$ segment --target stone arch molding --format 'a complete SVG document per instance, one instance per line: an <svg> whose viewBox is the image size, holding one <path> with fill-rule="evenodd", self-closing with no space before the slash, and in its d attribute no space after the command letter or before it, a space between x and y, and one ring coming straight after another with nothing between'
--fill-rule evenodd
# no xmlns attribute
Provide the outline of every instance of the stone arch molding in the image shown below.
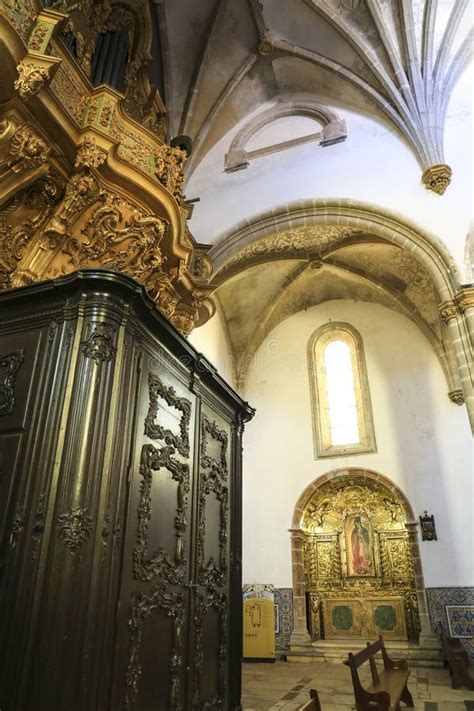
<svg viewBox="0 0 474 711"><path fill-rule="evenodd" d="M251 266L279 259L289 259L304 255L322 264L325 258L345 243L374 239L390 243L409 253L422 264L430 276L436 292L443 335L443 343L436 344L428 335L446 375L450 399L457 404L466 403L471 425L474 431L474 367L471 354L474 341L474 288L463 285L459 270L447 248L441 240L395 212L372 204L346 199L316 199L292 202L238 224L219 239L209 253L215 268L213 284L217 287ZM258 346L261 338L254 345L254 351Z"/></svg>
<svg viewBox="0 0 474 711"><path fill-rule="evenodd" d="M248 168L250 160L263 156L310 142L316 142L323 147L346 140L347 134L346 124L334 111L313 100L287 101L279 100L273 107L257 115L242 127L233 140L225 159L225 172L232 172ZM246 151L246 147L253 136L267 126L279 120L291 116L307 117L314 120L322 129L314 133L269 145L252 151Z"/></svg>
<svg viewBox="0 0 474 711"><path fill-rule="evenodd" d="M416 593L421 630L420 639L432 636L421 562L420 549L418 540L417 525L411 504L402 490L387 476L372 470L357 468L344 468L333 470L318 477L307 486L298 498L293 512L291 536L294 619L294 629L291 640L291 648L298 649L301 645L305 646L311 643L306 624L305 575L304 566L304 549L306 538L301 522L306 508L315 493L331 481L344 478L355 478L375 482L393 496L401 506L406 519L405 526L407 530L410 549L413 564Z"/></svg>

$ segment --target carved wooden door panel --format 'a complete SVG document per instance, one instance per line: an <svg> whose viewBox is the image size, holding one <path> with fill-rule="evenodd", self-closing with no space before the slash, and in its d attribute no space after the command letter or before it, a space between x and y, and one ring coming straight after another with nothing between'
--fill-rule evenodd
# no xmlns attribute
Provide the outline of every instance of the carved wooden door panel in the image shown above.
<svg viewBox="0 0 474 711"><path fill-rule="evenodd" d="M230 536L231 460L230 456L231 434L230 424L209 405L203 404L201 409L200 432L199 474L197 484L197 537L195 569L194 575L195 587L191 640L192 678L192 710L228 709L227 697L229 665L229 598Z"/></svg>
<svg viewBox="0 0 474 711"><path fill-rule="evenodd" d="M170 364L163 360L143 353L143 368L137 383L137 399L128 500L127 526L118 617L118 638L111 711L159 711L171 709L178 711L186 709L186 671L190 568L191 562L190 530L194 447L195 398Z"/></svg>

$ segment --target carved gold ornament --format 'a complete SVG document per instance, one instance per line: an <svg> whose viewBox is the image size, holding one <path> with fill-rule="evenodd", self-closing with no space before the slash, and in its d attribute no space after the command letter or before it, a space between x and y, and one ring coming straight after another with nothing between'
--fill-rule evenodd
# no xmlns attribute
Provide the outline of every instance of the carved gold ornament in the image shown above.
<svg viewBox="0 0 474 711"><path fill-rule="evenodd" d="M409 636L416 637L419 623L417 610L413 605L413 596L416 592L413 566L404 510L395 493L378 482L361 475L339 477L326 483L317 490L306 506L301 521L301 527L305 534L304 554L305 590L318 598L322 612L326 607L326 601L337 599L368 614L377 600L395 599L400 601ZM313 625L317 628L320 624L313 619Z"/></svg>
<svg viewBox="0 0 474 711"><path fill-rule="evenodd" d="M101 148L97 145L95 137L86 137L79 146L76 154L75 167L97 168L106 161L107 155L107 151Z"/></svg>
<svg viewBox="0 0 474 711"><path fill-rule="evenodd" d="M13 98L0 111L0 288L13 288L63 275L81 268L106 268L120 271L143 284L161 312L185 335L214 312L209 281L212 270L207 245L198 245L186 227L190 211L182 197L186 151L166 144L166 110L157 88L149 85L147 65L151 40L149 9L146 3L129 0L73 3L60 2L39 11L31 0L11 1L0 15L0 25L8 24L8 32L29 51L20 62L13 53L2 80ZM126 33L129 51L121 93L105 84L93 88L89 80L92 60L99 35L114 31ZM69 35L69 50L57 38L59 33ZM38 97L28 105L28 115L23 101Z"/></svg>
<svg viewBox="0 0 474 711"><path fill-rule="evenodd" d="M452 175L452 171L449 165L443 164L438 164L432 166L425 170L422 176L422 181L426 188L440 195L443 195L446 189L450 185Z"/></svg>
<svg viewBox="0 0 474 711"><path fill-rule="evenodd" d="M30 63L20 62L17 66L18 78L14 83L14 87L21 99L26 100L35 95L43 88L50 78L50 71L47 67Z"/></svg>

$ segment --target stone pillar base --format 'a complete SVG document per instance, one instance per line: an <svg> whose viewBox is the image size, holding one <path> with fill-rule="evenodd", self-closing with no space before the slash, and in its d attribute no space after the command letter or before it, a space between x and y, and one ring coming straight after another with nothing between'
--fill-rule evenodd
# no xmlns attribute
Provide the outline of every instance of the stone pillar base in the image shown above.
<svg viewBox="0 0 474 711"><path fill-rule="evenodd" d="M440 647L440 643L436 635L432 633L427 634L422 632L419 636L419 646L424 648L439 649Z"/></svg>
<svg viewBox="0 0 474 711"><path fill-rule="evenodd" d="M291 651L301 651L301 648L307 648L311 646L311 639L309 633L305 630L294 630L290 638L290 647Z"/></svg>

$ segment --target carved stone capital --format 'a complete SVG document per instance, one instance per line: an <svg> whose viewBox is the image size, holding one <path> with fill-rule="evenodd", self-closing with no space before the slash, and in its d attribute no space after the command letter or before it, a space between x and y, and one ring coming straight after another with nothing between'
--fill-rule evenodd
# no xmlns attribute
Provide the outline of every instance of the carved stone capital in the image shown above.
<svg viewBox="0 0 474 711"><path fill-rule="evenodd" d="M258 50L260 55L265 56L272 54L273 50L273 45L271 41L268 37L264 37L260 42L258 46Z"/></svg>
<svg viewBox="0 0 474 711"><path fill-rule="evenodd" d="M43 65L22 61L17 66L18 78L14 83L14 87L21 99L26 100L35 95L48 83L51 78L49 68Z"/></svg>
<svg viewBox="0 0 474 711"><path fill-rule="evenodd" d="M451 300L448 300L439 305L439 311L442 318L445 324L448 324L450 320L457 318L458 312L457 307L455 301Z"/></svg>
<svg viewBox="0 0 474 711"><path fill-rule="evenodd" d="M435 164L424 171L422 177L422 181L426 188L435 192L440 195L443 195L451 181L452 171L449 165L445 164Z"/></svg>
<svg viewBox="0 0 474 711"><path fill-rule="evenodd" d="M474 287L467 287L458 292L455 296L455 301L461 313L465 313L469 309L474 307Z"/></svg>
<svg viewBox="0 0 474 711"><path fill-rule="evenodd" d="M459 406L463 405L465 402L463 391L460 389L455 389L457 390L450 391L448 394L449 399L455 404Z"/></svg>

